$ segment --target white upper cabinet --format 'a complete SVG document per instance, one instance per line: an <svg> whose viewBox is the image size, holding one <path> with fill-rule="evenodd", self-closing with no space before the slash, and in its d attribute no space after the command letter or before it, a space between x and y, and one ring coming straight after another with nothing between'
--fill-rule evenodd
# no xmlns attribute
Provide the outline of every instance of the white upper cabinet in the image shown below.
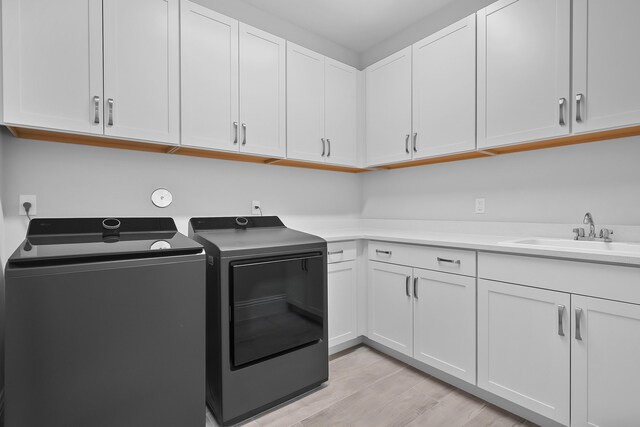
<svg viewBox="0 0 640 427"><path fill-rule="evenodd" d="M478 280L478 386L490 392L565 425L569 425L570 387L570 294L483 280Z"/></svg>
<svg viewBox="0 0 640 427"><path fill-rule="evenodd" d="M636 0L603 1L587 0L574 0L573 5L574 18L573 23L573 128L576 133L593 131L640 124L640 86L638 80L640 73L640 56L637 50L640 45L640 26L637 21L640 14L640 3Z"/></svg>
<svg viewBox="0 0 640 427"><path fill-rule="evenodd" d="M356 166L357 160L357 70L354 68L329 58L325 58L325 91L324 95L325 103L325 135L327 142L326 162L339 165Z"/></svg>
<svg viewBox="0 0 640 427"><path fill-rule="evenodd" d="M397 162L411 159L410 140L412 129L411 123L412 71L412 47L408 47L366 68L366 164L371 166Z"/></svg>
<svg viewBox="0 0 640 427"><path fill-rule="evenodd" d="M324 162L327 151L327 146L325 138L325 64L324 56L287 41L287 157L300 160Z"/></svg>
<svg viewBox="0 0 640 427"><path fill-rule="evenodd" d="M3 0L2 5L3 68L4 106L4 123L46 128L73 132L103 134L102 109L103 86L102 73L102 0Z"/></svg>
<svg viewBox="0 0 640 427"><path fill-rule="evenodd" d="M238 151L238 134L239 130L238 107L238 21L219 14L189 1L183 0L181 4L181 141L182 145L233 151Z"/></svg>
<svg viewBox="0 0 640 427"><path fill-rule="evenodd" d="M239 33L239 53L240 121L239 139L240 151L252 154L276 157L284 157L285 153L286 133L285 118L286 110L286 67L286 49L285 40L240 22Z"/></svg>
<svg viewBox="0 0 640 427"><path fill-rule="evenodd" d="M105 134L111 136L177 144L180 138L179 87L179 0L103 0L104 38L104 62Z"/></svg>
<svg viewBox="0 0 640 427"><path fill-rule="evenodd" d="M478 12L478 68L477 73L478 101L478 148L484 148L569 135L571 121L569 116L570 92L570 0L501 0Z"/></svg>
<svg viewBox="0 0 640 427"><path fill-rule="evenodd" d="M413 45L413 124L412 147L414 159L474 150L476 146L476 24L476 16L474 14L436 33Z"/></svg>
<svg viewBox="0 0 640 427"><path fill-rule="evenodd" d="M640 417L640 405L638 405L638 384L640 384L640 371L638 367L638 356L640 352L640 305L629 304L601 299L572 295L572 316L575 320L572 325L571 350L571 378L572 384L571 401L571 426L636 426Z"/></svg>
<svg viewBox="0 0 640 427"><path fill-rule="evenodd" d="M462 379L472 384L476 384L476 278L427 270L414 269L413 289L414 299L414 358L449 374Z"/></svg>

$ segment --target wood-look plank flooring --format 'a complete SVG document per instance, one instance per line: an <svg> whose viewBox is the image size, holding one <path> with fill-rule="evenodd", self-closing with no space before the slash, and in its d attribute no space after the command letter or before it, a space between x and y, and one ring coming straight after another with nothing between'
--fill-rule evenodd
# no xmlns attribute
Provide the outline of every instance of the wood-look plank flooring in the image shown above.
<svg viewBox="0 0 640 427"><path fill-rule="evenodd" d="M283 404L242 424L246 427L323 427L327 426L384 427L418 426L423 427L485 427L532 426L533 424L436 379L405 364L365 346L359 346L339 354L330 361L330 378L327 384L299 398ZM207 413L207 427L218 427L210 413Z"/></svg>

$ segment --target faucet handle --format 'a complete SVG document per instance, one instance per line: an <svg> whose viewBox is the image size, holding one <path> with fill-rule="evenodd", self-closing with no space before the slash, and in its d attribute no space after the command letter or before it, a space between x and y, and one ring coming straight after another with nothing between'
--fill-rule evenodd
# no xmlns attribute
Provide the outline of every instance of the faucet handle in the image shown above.
<svg viewBox="0 0 640 427"><path fill-rule="evenodd" d="M584 238L585 236L585 232L584 228L580 228L582 227L578 228L575 228L573 229L573 233L575 233L574 240L578 240L580 238Z"/></svg>
<svg viewBox="0 0 640 427"><path fill-rule="evenodd" d="M613 240L609 237L614 233L613 230L608 229L604 228L600 230L599 237L603 239L604 239L605 242L610 242Z"/></svg>

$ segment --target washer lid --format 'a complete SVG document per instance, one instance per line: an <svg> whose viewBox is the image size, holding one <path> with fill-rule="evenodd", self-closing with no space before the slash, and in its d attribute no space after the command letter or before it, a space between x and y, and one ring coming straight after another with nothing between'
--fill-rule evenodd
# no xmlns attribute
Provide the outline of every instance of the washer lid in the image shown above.
<svg viewBox="0 0 640 427"><path fill-rule="evenodd" d="M202 250L202 246L178 232L172 218L59 218L57 219L34 219L30 223L26 239L8 260L8 267L27 267L134 259L180 255L198 253Z"/></svg>

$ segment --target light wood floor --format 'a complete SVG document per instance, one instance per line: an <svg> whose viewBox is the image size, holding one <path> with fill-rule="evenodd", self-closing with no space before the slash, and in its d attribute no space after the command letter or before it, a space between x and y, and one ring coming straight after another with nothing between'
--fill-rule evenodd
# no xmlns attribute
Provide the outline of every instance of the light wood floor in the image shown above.
<svg viewBox="0 0 640 427"><path fill-rule="evenodd" d="M402 363L365 346L360 346L343 353L330 361L330 377L327 385L245 422L244 427L278 426L283 427L344 426L382 427L393 426L421 426L425 427L484 426L502 427L513 426L531 426L534 425ZM218 427L211 415L207 413L207 427Z"/></svg>

